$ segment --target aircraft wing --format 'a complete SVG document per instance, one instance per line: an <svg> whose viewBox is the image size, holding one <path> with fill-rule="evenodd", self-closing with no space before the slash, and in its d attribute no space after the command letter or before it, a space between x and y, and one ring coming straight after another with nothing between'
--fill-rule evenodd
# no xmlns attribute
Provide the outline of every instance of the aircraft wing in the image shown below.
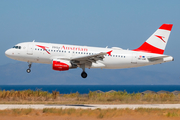
<svg viewBox="0 0 180 120"><path fill-rule="evenodd" d="M96 63L96 61L101 60L103 60L104 56L104 55L108 54L111 55L112 50L108 52L101 52L96 54L90 55L88 55L80 57L71 58L71 62L75 64L84 64L89 63L87 62L94 63L92 62Z"/></svg>

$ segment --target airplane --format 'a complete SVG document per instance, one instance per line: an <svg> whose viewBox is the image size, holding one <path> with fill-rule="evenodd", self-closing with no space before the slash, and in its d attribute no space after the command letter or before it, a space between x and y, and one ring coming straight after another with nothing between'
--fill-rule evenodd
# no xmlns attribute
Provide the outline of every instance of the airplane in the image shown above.
<svg viewBox="0 0 180 120"><path fill-rule="evenodd" d="M84 71L87 68L116 69L130 68L137 67L159 64L172 61L175 59L171 56L165 55L163 54L172 28L173 24L163 24L142 44L139 48L131 50L125 50L121 48L117 47L107 48L93 47L73 45L61 44L46 43L38 42L32 41L34 42L26 42L20 43L9 49L5 53L5 55L10 58L15 60L27 62L29 67L26 71L30 74L32 63L52 64L52 69L58 71L66 71L70 69L73 69L78 67L82 69L82 73L81 74L82 78L86 78L88 74Z"/></svg>

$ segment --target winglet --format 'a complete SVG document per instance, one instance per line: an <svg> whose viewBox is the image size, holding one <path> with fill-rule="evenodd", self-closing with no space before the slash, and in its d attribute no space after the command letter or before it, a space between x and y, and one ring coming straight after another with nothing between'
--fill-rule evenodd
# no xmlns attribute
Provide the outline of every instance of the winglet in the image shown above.
<svg viewBox="0 0 180 120"><path fill-rule="evenodd" d="M111 55L112 49L111 51L107 52L107 54Z"/></svg>

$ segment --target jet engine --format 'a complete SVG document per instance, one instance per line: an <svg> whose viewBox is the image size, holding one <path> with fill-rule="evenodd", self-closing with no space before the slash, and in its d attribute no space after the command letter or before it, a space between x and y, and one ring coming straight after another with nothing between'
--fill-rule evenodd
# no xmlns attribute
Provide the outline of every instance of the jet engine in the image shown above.
<svg viewBox="0 0 180 120"><path fill-rule="evenodd" d="M68 69L72 67L72 66L70 62L68 61L56 61L54 60L52 64L52 69L55 70L59 71L63 71L70 70Z"/></svg>

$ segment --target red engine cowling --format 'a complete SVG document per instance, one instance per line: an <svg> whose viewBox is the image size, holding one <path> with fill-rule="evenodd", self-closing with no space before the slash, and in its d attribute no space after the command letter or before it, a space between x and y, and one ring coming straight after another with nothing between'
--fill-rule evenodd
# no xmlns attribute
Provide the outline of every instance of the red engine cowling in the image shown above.
<svg viewBox="0 0 180 120"><path fill-rule="evenodd" d="M63 62L57 61L53 61L52 67L54 69L52 70L63 71L69 70L70 65L67 64Z"/></svg>

